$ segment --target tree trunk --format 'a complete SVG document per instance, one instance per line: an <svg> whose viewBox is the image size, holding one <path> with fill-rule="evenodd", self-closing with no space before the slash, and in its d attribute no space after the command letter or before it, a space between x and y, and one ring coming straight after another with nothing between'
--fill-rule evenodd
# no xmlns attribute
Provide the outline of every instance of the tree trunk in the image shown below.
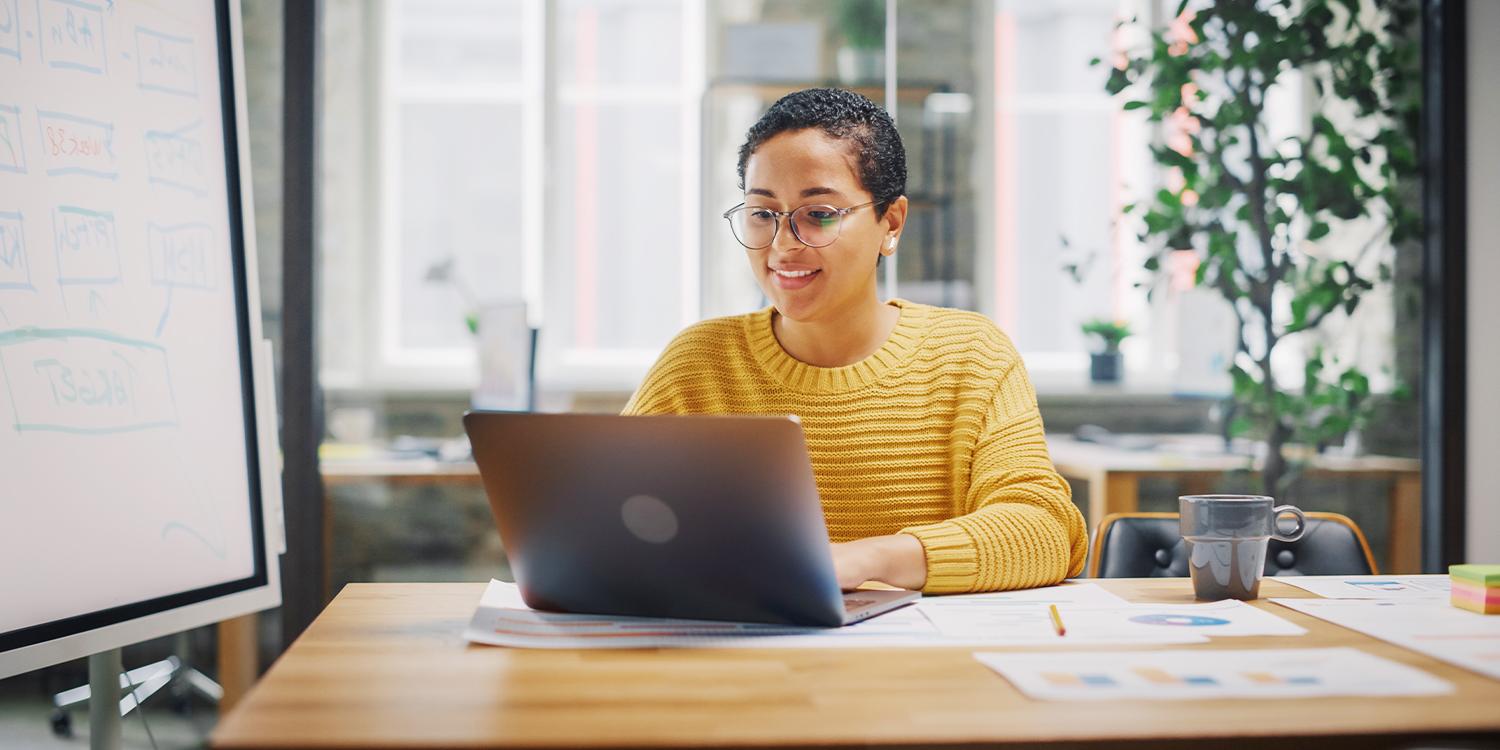
<svg viewBox="0 0 1500 750"><path fill-rule="evenodd" d="M1293 431L1278 418L1273 418L1266 442L1266 455L1262 470L1262 490L1265 495L1270 496L1282 502L1286 501L1285 495L1288 489L1281 485L1288 477L1290 467L1283 453L1285 446Z"/></svg>

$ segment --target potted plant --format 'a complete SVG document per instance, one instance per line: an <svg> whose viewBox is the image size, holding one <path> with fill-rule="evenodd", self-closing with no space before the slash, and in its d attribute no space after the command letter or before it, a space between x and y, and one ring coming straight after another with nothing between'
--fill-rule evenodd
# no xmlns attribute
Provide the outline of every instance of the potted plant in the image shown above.
<svg viewBox="0 0 1500 750"><path fill-rule="evenodd" d="M1417 0L1217 0L1190 12L1183 1L1168 28L1147 30L1148 44L1121 52L1105 84L1110 94L1130 94L1122 109L1141 110L1162 127L1165 141L1150 148L1167 177L1166 186L1127 210L1141 221L1140 239L1153 247L1145 269L1162 277L1167 253L1190 249L1199 257L1195 283L1215 289L1231 304L1239 326L1228 431L1253 435L1265 441L1267 455L1260 474L1261 490L1283 496L1296 472L1283 451L1290 442L1316 446L1344 440L1369 416L1371 387L1369 375L1335 354L1336 344L1352 330L1348 323L1367 294L1390 286L1396 249L1419 241L1421 217L1415 196L1420 98L1419 9ZM1300 133L1274 138L1267 114L1268 93L1300 79L1310 111ZM1282 382L1271 361L1285 357L1301 362L1302 384Z"/></svg>
<svg viewBox="0 0 1500 750"><path fill-rule="evenodd" d="M836 51L836 66L840 82L849 85L877 81L882 78L884 69L885 15L885 0L840 0L837 7L838 25L843 37L843 45Z"/></svg>
<svg viewBox="0 0 1500 750"><path fill-rule="evenodd" d="M1123 358L1119 348L1121 342L1131 334L1127 323L1103 319L1092 319L1082 324L1081 329L1084 334L1097 336L1103 347L1102 351L1091 353L1091 378L1093 382L1108 383L1119 382L1123 371Z"/></svg>
<svg viewBox="0 0 1500 750"><path fill-rule="evenodd" d="M497 300L480 303L457 269L457 258L450 256L434 262L427 269L424 279L427 283L452 285L463 301L464 324L475 339L479 378L470 400L475 408L498 410L523 411L534 407L534 377L537 330L529 327L526 304L520 300Z"/></svg>

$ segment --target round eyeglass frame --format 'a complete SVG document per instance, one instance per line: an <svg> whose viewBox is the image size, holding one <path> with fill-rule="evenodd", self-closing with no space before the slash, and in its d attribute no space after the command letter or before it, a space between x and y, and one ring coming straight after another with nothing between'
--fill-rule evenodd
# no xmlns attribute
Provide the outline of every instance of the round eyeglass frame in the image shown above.
<svg viewBox="0 0 1500 750"><path fill-rule="evenodd" d="M763 249L772 245L779 233L784 217L794 237L805 246L816 248L826 247L837 241L841 234L843 220L850 213L861 208L875 205L876 201L872 201L841 209L827 204L812 204L801 206L789 211L776 211L762 207L755 207L756 210L766 211L774 215L775 224L769 240L763 245L753 246L745 242L735 230L735 215L752 209L747 204L741 203L724 212L723 217L730 223L731 233L742 246L750 250ZM832 239L820 244L815 244L806 240L796 228L797 222L790 219L793 215L799 212L816 209L825 209L839 216L839 223Z"/></svg>

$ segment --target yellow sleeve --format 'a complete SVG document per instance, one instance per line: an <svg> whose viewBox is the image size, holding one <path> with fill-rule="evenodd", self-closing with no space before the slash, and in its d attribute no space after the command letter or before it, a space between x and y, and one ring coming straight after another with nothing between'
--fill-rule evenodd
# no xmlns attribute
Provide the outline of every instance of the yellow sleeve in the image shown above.
<svg viewBox="0 0 1500 750"><path fill-rule="evenodd" d="M698 326L693 326L679 333L666 347L650 369L641 384L622 411L622 415L643 415L688 414L682 391L683 374L702 367L696 364L692 345Z"/></svg>
<svg viewBox="0 0 1500 750"><path fill-rule="evenodd" d="M673 402L671 382L665 373L671 369L663 365L671 354L670 347L654 364L641 384L624 407L622 415L674 414L679 412L672 407Z"/></svg>
<svg viewBox="0 0 1500 750"><path fill-rule="evenodd" d="M1056 471L1049 455L1035 393L1022 365L1017 361L1002 378L972 459L969 488L960 508L964 514L945 521L902 529L920 540L926 553L928 576L923 593L955 593L1004 590L1051 585L1082 572L1087 548L1087 531L1081 514L1073 503L1069 485Z"/></svg>

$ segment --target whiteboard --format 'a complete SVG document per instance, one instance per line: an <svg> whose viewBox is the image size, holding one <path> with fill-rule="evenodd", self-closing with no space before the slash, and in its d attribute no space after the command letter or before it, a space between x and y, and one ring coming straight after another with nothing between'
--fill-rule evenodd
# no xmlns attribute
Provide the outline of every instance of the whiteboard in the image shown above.
<svg viewBox="0 0 1500 750"><path fill-rule="evenodd" d="M279 545L279 472L276 468L266 349L261 342L253 244L243 225L250 209L238 4L225 1L0 0L0 676L276 604L280 597L272 547Z"/></svg>

